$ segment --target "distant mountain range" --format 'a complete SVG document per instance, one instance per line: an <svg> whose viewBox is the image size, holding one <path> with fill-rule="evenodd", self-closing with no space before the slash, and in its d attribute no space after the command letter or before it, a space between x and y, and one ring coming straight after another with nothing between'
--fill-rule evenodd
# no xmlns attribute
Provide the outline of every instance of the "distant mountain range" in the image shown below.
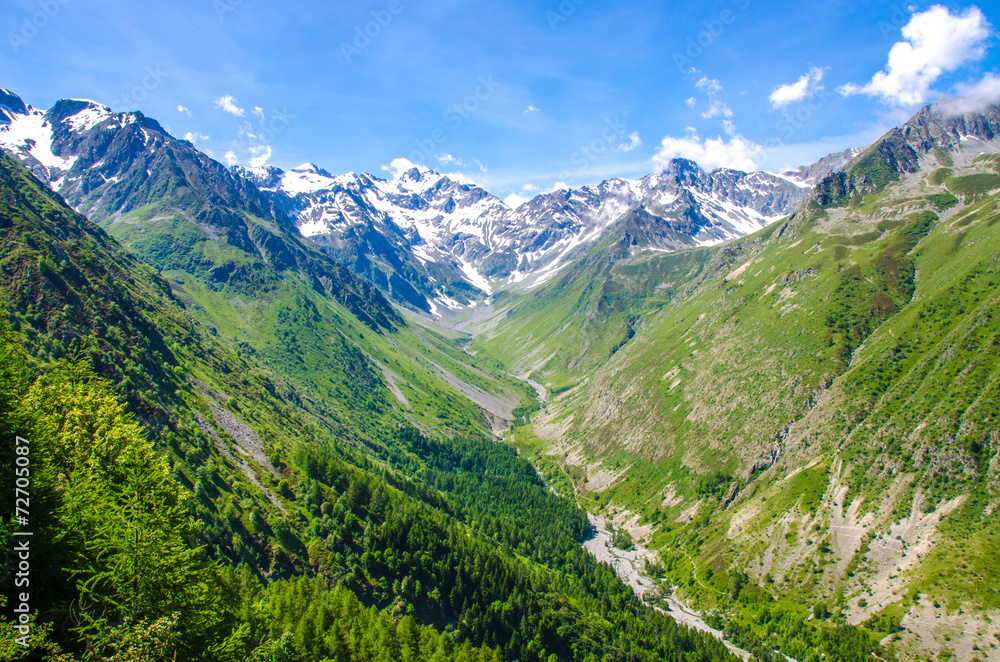
<svg viewBox="0 0 1000 662"><path fill-rule="evenodd" d="M5 148L78 210L107 225L148 205L163 206L166 194L196 220L205 232L223 230L248 249L256 244L242 218L245 214L271 222L274 236L298 231L398 303L438 316L476 305L496 291L512 287L521 289L545 283L583 251L615 232L618 220L639 215L650 229L635 249L668 250L721 243L753 232L788 213L811 192L815 181L846 163L853 153L835 154L814 165L780 175L722 169L707 173L693 162L677 158L661 171L638 180L610 179L599 184L541 194L513 209L484 189L417 167L391 180L353 173L335 176L310 163L286 172L272 167L226 169L185 141L174 139L157 122L138 113L117 113L94 101L62 99L47 111L32 108L11 92L0 89L0 147Z"/></svg>

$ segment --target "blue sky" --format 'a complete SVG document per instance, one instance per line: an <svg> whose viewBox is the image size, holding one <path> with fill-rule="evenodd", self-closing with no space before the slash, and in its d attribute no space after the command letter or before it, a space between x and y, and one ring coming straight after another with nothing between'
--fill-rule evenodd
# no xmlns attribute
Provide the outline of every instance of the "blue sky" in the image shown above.
<svg viewBox="0 0 1000 662"><path fill-rule="evenodd" d="M527 196L561 182L577 186L615 176L643 176L672 156L691 156L709 168L723 165L776 171L811 162L830 152L867 144L940 95L961 92L974 97L1000 97L1000 49L993 24L1000 25L997 3L960 4L733 0L684 4L626 0L516 0L499 3L473 0L380 0L345 3L303 0L278 3L256 0L8 0L0 25L0 84L42 109L62 97L91 98L120 110L140 110L223 162L267 163L288 169L308 160L332 172L363 171L385 177L410 161L464 177L500 196Z"/></svg>

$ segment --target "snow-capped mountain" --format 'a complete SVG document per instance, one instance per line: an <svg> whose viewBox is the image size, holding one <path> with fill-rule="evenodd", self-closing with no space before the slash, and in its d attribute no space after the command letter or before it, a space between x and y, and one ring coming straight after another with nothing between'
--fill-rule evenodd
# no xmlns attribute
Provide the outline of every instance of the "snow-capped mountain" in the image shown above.
<svg viewBox="0 0 1000 662"><path fill-rule="evenodd" d="M434 314L473 305L506 287L529 288L553 278L574 259L618 230L618 220L639 216L646 230L634 248L667 250L718 243L751 233L789 212L812 191L813 172L792 172L782 176L722 169L707 173L693 162L680 159L641 179L611 179L596 185L544 193L513 209L484 189L423 168L413 168L389 180L355 172L336 176L310 163L286 172L273 167L227 169L189 144L171 137L157 122L138 113L117 113L95 101L62 99L46 112L32 108L11 92L0 93L0 146L13 154L78 210L107 225L148 205L165 206L195 222L200 231L285 263L287 257L257 240L258 225L246 222L248 217L269 223L267 232L280 236L297 231L399 302Z"/></svg>
<svg viewBox="0 0 1000 662"><path fill-rule="evenodd" d="M271 196L276 205L293 217L300 231L383 288L395 299L435 313L440 305L452 309L474 304L485 295L508 286L527 287L547 281L582 251L602 239L606 231L623 215L639 210L665 224L663 248L714 244L751 233L787 213L811 192L811 186L796 178L723 169L708 174L691 161L677 159L662 171L637 180L611 179L594 186L559 190L540 195L513 209L483 189L426 169L414 168L389 181L361 173L335 176L309 163L285 172L273 167L233 169Z"/></svg>

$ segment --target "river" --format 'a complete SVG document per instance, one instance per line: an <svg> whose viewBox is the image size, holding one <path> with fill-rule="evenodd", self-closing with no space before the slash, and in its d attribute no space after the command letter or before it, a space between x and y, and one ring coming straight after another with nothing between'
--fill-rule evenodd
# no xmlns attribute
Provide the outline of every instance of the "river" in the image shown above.
<svg viewBox="0 0 1000 662"><path fill-rule="evenodd" d="M632 588L638 597L642 598L656 587L655 581L644 573L646 561L655 562L656 554L636 543L631 551L620 550L611 545L612 535L608 521L604 518L588 513L588 517L596 532L594 536L584 542L583 547L600 562L609 563L622 581ZM730 651L745 660L755 659L750 653L736 647L724 638L722 631L710 627L698 613L679 601L673 595L667 598L668 610L658 607L653 607L680 623L711 635L723 642Z"/></svg>

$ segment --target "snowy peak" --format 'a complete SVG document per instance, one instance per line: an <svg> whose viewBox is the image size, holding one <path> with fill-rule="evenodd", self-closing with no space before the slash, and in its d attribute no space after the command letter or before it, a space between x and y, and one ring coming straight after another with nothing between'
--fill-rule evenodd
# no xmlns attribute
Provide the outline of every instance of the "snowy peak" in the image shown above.
<svg viewBox="0 0 1000 662"><path fill-rule="evenodd" d="M28 109L20 97L6 89L0 88L0 124L10 124L15 115L27 115Z"/></svg>
<svg viewBox="0 0 1000 662"><path fill-rule="evenodd" d="M67 123L75 132L82 132L87 131L99 125L110 118L118 116L109 107L90 100L74 99L61 99L55 103L51 109L45 114L46 120L51 123Z"/></svg>

